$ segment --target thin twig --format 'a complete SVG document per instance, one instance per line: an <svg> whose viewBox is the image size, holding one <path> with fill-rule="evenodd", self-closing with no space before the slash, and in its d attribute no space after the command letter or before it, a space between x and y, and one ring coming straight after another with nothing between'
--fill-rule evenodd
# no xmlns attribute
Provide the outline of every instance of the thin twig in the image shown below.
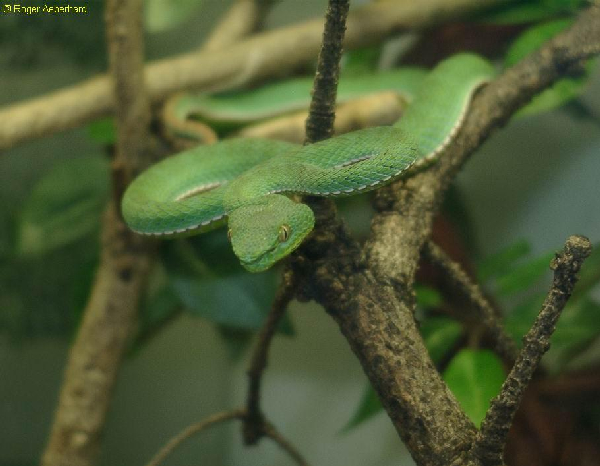
<svg viewBox="0 0 600 466"><path fill-rule="evenodd" d="M228 411L215 414L197 423L191 425L186 428L167 442L151 460L145 466L157 466L161 463L176 449L184 442L193 436L207 429L226 421L237 419L244 421L246 416L246 411L242 409ZM273 424L265 420L264 423L264 435L271 439L276 443L297 463L301 466L308 466L307 462L293 445L277 431Z"/></svg>
<svg viewBox="0 0 600 466"><path fill-rule="evenodd" d="M587 238L580 236L571 236L567 240L563 251L555 257L551 264L554 274L553 284L532 327L524 338L524 345L498 396L492 402L476 438L473 451L476 457L487 466L502 465L502 458L507 436L515 413L519 406L524 393L532 378L543 356L550 347L550 338L563 309L571 294L578 279L577 275L583 262L591 252L591 243Z"/></svg>
<svg viewBox="0 0 600 466"><path fill-rule="evenodd" d="M306 121L306 136L305 145L329 138L333 135L337 89L344 38L349 7L349 0L329 0L328 6L325 16L323 39L318 59L308 117Z"/></svg>
<svg viewBox="0 0 600 466"><path fill-rule="evenodd" d="M245 415L245 411L241 409L223 412L212 415L201 421L191 425L186 428L167 442L151 460L145 466L157 466L164 461L167 456L168 456L184 442L193 436L213 426L226 421L234 419L243 419Z"/></svg>
<svg viewBox="0 0 600 466"><path fill-rule="evenodd" d="M492 338L495 344L495 349L499 356L508 364L512 365L517 357L518 349L512 338L508 335L501 322L500 319L476 282L471 279L460 265L451 258L439 247L431 241L428 241L423 248L423 252L430 261L439 266L449 279L456 285L475 307L478 312L478 316L484 327Z"/></svg>
<svg viewBox="0 0 600 466"><path fill-rule="evenodd" d="M406 101L393 91L382 91L336 104L336 116L334 124L334 133L337 135L368 127L390 125L398 120L406 106ZM252 125L246 126L235 134L240 137L258 137L282 140L302 144L306 137L305 131L307 115L306 110L290 115L286 115Z"/></svg>
<svg viewBox="0 0 600 466"><path fill-rule="evenodd" d="M271 439L277 443L283 450L287 452L290 457L300 466L308 466L307 462L295 447L285 438L281 435L271 423L265 421L265 430L264 434Z"/></svg>
<svg viewBox="0 0 600 466"><path fill-rule="evenodd" d="M178 91L190 89L203 90L225 89L259 81L271 76L285 74L314 59L319 48L323 21L319 19L260 34L229 47L226 51L196 52L157 61L146 66L145 71L148 92L152 103L158 103ZM0 109L0 149L5 149L30 139L45 136L79 126L114 111L114 100L108 75L99 75L81 83L35 98ZM358 8L349 15L345 47L351 49L374 43L399 32L427 27L475 11L491 7L508 0L421 0L417 2L383 2Z"/></svg>
<svg viewBox="0 0 600 466"><path fill-rule="evenodd" d="M289 303L293 299L297 283L291 269L287 268L282 275L282 282L279 287L268 316L259 334L258 338L247 373L248 377L248 390L246 407L247 415L244 421L243 430L244 440L247 445L255 444L265 432L264 418L260 406L260 392L262 376L267 364L268 352L273 337Z"/></svg>

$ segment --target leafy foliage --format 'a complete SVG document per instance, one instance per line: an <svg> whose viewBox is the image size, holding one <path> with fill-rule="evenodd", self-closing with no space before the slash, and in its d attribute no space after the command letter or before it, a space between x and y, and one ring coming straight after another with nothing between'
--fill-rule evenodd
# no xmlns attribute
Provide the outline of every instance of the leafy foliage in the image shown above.
<svg viewBox="0 0 600 466"><path fill-rule="evenodd" d="M599 282L600 270L600 254L596 247L589 259L583 266L581 272L581 281L576 288L576 291L567 304L552 336L550 349L543 359L547 369L555 373L568 368L570 363L573 359L582 355L600 336L600 303L591 297L590 293ZM506 328L516 341L520 342L522 338L529 329L537 316L544 300L546 292L542 291L525 297L508 313L506 320Z"/></svg>
<svg viewBox="0 0 600 466"><path fill-rule="evenodd" d="M10 65L27 66L38 63L53 57L55 52L62 54L79 63L101 69L106 66L106 55L104 47L98 45L104 43L105 31L103 18L104 6L102 2L91 2L87 0L70 0L69 5L74 6L87 6L88 13L74 16L66 14L61 15L45 14L26 15L22 14L3 14L0 23L0 36L3 46L7 48L8 54L2 55ZM38 0L25 2L29 6L44 6L45 2Z"/></svg>
<svg viewBox="0 0 600 466"><path fill-rule="evenodd" d="M500 297L514 301L505 322L508 333L519 342L530 328L539 312L547 291L537 286L544 276L549 277L549 264L554 252L531 257L531 245L522 240L509 245L504 249L483 259L478 268L478 277ZM567 305L553 335L551 348L544 358L545 365L552 372L558 372L569 367L569 363L589 349L600 336L600 305L588 295L600 281L600 252L597 246L581 270L581 280L576 292ZM443 375L445 380L472 421L477 425L481 422L489 405L490 399L497 394L505 376L501 361L489 350L463 349L452 357ZM439 364L454 347L463 332L462 325L446 317L428 317L421 323L421 332L433 362ZM373 388L368 384L356 410L344 430L354 428L383 410ZM420 306L435 308L440 304L441 298L434 289L418 286L417 302Z"/></svg>
<svg viewBox="0 0 600 466"><path fill-rule="evenodd" d="M146 0L145 5L145 26L147 31L151 33L162 32L176 27L189 18L191 14L202 6L203 0Z"/></svg>
<svg viewBox="0 0 600 466"><path fill-rule="evenodd" d="M551 19L563 15L571 15L580 9L586 6L586 0L523 0L518 2L514 2L502 5L495 10L484 15L484 20L499 24L512 24L531 23Z"/></svg>
<svg viewBox="0 0 600 466"><path fill-rule="evenodd" d="M170 288L186 310L194 315L203 317L215 323L236 329L255 330L260 328L270 307L277 283L277 275L275 271L259 274L249 274L245 272L233 254L224 232L221 230L188 239L177 240L163 245L163 259ZM281 329L288 335L292 333L290 321L286 319Z"/></svg>
<svg viewBox="0 0 600 466"><path fill-rule="evenodd" d="M476 426L480 425L490 404L490 400L498 394L505 377L504 369L500 360L492 351L486 350L463 349L454 357L443 374L443 378L456 397L464 411Z"/></svg>
<svg viewBox="0 0 600 466"><path fill-rule="evenodd" d="M116 140L116 131L114 123L114 119L112 117L109 117L97 120L96 120L89 124L87 129L89 137L99 144L113 144Z"/></svg>
<svg viewBox="0 0 600 466"><path fill-rule="evenodd" d="M96 157L82 157L63 162L49 170L34 187L29 197L24 204L20 214L17 237L17 254L22 255L38 255L66 245L98 230L100 214L108 196L109 182L107 161Z"/></svg>
<svg viewBox="0 0 600 466"><path fill-rule="evenodd" d="M518 112L515 117L531 115L557 108L579 96L583 91L594 63L590 62L590 64L574 76L561 79L550 88L535 96L532 101ZM526 56L540 47L547 41L570 26L574 21L569 18L546 22L535 26L522 33L513 43L507 52L505 58L505 66L510 67L522 60Z"/></svg>

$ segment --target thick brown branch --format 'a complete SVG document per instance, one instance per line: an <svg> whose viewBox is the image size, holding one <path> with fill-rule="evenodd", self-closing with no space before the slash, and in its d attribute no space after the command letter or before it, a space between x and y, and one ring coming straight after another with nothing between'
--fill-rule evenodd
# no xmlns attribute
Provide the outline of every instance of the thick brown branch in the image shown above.
<svg viewBox="0 0 600 466"><path fill-rule="evenodd" d="M132 175L144 165L147 154L148 129L150 118L148 101L143 80L143 52L141 16L142 0L124 2L112 0L107 3L107 18L109 53L114 82L118 138L116 155L113 166L114 194L102 223L101 259L91 295L84 311L84 317L70 353L59 401L49 441L41 463L47 466L88 466L94 464L99 451L101 435L119 368L136 325L138 304L152 260L152 244L132 233L123 223L118 212L121 192Z"/></svg>
<svg viewBox="0 0 600 466"><path fill-rule="evenodd" d="M600 38L600 8L593 6L580 16L572 28L554 39L481 90L474 100L461 132L432 168L404 182L396 183L378 192L376 207L379 212L373 220L371 237L361 252L333 215L326 230L306 243L295 264L315 298L333 315L360 361L390 418L418 464L449 464L467 459L476 432L437 373L422 342L412 313L414 302L412 289L420 251L430 233L432 221L444 191L460 167L493 130L506 123L517 108L565 74L573 65L599 48Z"/></svg>
<svg viewBox="0 0 600 466"><path fill-rule="evenodd" d="M500 319L489 302L485 297L480 287L471 279L460 265L449 257L442 249L429 240L424 246L423 251L427 258L435 264L445 273L447 277L469 300L476 310L478 320L484 327L494 342L496 351L501 358L508 364L513 365L518 353L516 345L504 328Z"/></svg>
<svg viewBox="0 0 600 466"><path fill-rule="evenodd" d="M587 238L579 236L573 236L568 239L562 252L551 262L551 267L554 271L554 278L552 286L533 325L523 340L524 345L498 396L493 400L484 420L474 446L473 454L486 466L500 466L503 462L503 453L509 429L516 411L539 363L550 346L550 338L563 309L573 290L578 278L577 275L583 262L591 252L591 244Z"/></svg>
<svg viewBox="0 0 600 466"><path fill-rule="evenodd" d="M276 75L288 73L302 64L312 61L319 50L323 22L319 19L258 35L230 47L227 51L197 52L155 62L145 68L148 93L152 102L160 102L175 92L187 89L209 90L217 88L224 89L242 85ZM0 110L0 149L5 149L29 139L45 136L72 128L114 111L114 99L108 77L102 74L77 85L17 104ZM358 8L349 15L345 47L351 49L377 42L395 33L426 27L477 10L489 7L508 0L422 0L418 2L383 2Z"/></svg>

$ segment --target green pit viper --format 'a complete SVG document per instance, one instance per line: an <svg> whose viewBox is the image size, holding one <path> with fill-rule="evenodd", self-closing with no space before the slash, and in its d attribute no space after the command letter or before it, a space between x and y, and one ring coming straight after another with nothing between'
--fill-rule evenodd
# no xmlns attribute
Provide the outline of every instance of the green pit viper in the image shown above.
<svg viewBox="0 0 600 466"><path fill-rule="evenodd" d="M215 95L183 93L179 94L168 100L163 112L166 133L169 138L188 140L198 143L216 141L216 135L211 128L215 128L221 131L231 131L246 125L258 123L273 118L309 108L313 77L299 77L269 84L250 91L231 91ZM368 95L383 91L394 91L402 102L410 102L426 74L425 69L412 67L377 72L367 75L355 75L345 76L340 80L337 92L337 104Z"/></svg>
<svg viewBox="0 0 600 466"><path fill-rule="evenodd" d="M123 217L133 231L149 235L185 235L214 228L227 220L229 237L234 251L243 266L251 272L264 271L296 249L314 228L314 214L308 206L294 201L289 196L294 194L331 197L346 196L376 189L399 178L408 176L431 164L452 140L461 126L472 96L476 89L493 77L494 69L490 63L476 55L462 53L444 60L426 75L407 110L395 125L364 129L305 146L265 139L232 139L182 152L151 167L132 182L124 196L122 204Z"/></svg>

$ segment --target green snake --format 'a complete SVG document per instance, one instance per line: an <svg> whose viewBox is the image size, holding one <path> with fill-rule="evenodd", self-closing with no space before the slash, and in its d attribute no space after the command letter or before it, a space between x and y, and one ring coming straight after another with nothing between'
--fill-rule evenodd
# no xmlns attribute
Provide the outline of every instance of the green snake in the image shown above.
<svg viewBox="0 0 600 466"><path fill-rule="evenodd" d="M186 139L199 142L212 139L206 135L207 129L201 122L224 131L301 110L308 109L310 102L310 94L313 82L313 77L299 77L269 84L251 91L231 91L215 95L181 93L168 100L163 113L167 133L170 137ZM370 94L382 91L393 91L406 102L410 102L427 72L422 68L406 67L364 75L353 75L341 78L337 91L337 104Z"/></svg>
<svg viewBox="0 0 600 466"><path fill-rule="evenodd" d="M232 248L243 266L251 272L264 271L296 249L313 229L315 216L309 207L290 198L292 194L332 197L352 195L376 189L399 178L415 173L434 161L454 137L461 125L475 90L494 76L494 69L489 62L473 54L458 54L441 62L423 80L411 104L397 123L392 126L363 129L306 146L264 139L231 139L209 146L201 146L178 154L151 167L134 180L125 193L122 204L123 218L134 232L152 235L182 235L214 228L227 220Z"/></svg>

